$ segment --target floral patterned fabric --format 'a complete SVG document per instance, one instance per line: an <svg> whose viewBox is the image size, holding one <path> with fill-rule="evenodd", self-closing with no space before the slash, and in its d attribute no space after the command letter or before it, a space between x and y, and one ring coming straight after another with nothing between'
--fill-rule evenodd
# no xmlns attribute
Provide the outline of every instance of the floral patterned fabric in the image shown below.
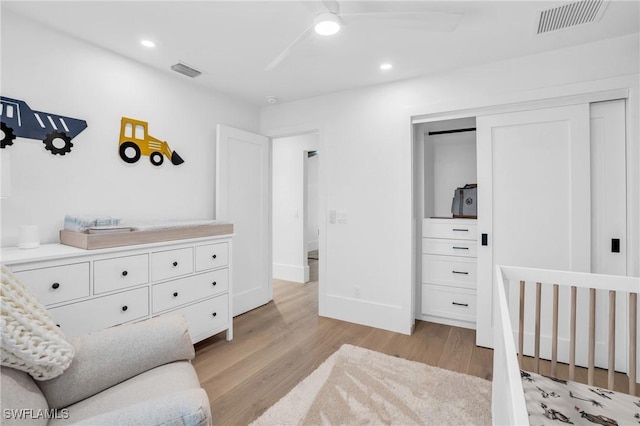
<svg viewBox="0 0 640 426"><path fill-rule="evenodd" d="M529 421L532 426L569 424L582 425L603 425L608 426L621 425L640 425L640 398L626 394L607 390L574 382L554 379L531 372L521 371L523 386L527 408L529 415Z"/></svg>

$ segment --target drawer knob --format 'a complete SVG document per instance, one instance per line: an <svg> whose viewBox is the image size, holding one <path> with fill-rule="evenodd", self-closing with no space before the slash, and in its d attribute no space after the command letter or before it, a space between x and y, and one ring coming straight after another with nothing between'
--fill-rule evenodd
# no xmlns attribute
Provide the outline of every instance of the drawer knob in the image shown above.
<svg viewBox="0 0 640 426"><path fill-rule="evenodd" d="M50 286L55 290L59 288L60 286L61 285L57 282L54 283Z"/></svg>
<svg viewBox="0 0 640 426"><path fill-rule="evenodd" d="M173 295L173 297L177 297L178 296L178 292L174 292Z"/></svg>
<svg viewBox="0 0 640 426"><path fill-rule="evenodd" d="M468 303L464 303L452 302L453 305L467 307L469 306Z"/></svg>
<svg viewBox="0 0 640 426"><path fill-rule="evenodd" d="M176 261L175 261L171 264L175 267L179 266L178 265L178 262Z"/></svg>
<svg viewBox="0 0 640 426"><path fill-rule="evenodd" d="M214 317L218 316L217 315L217 313L215 312L211 315Z"/></svg>
<svg viewBox="0 0 640 426"><path fill-rule="evenodd" d="M211 257L214 259L218 258L217 257L217 255L215 254Z"/></svg>
<svg viewBox="0 0 640 426"><path fill-rule="evenodd" d="M128 275L128 271L124 270L121 275L124 277L126 277Z"/></svg>
<svg viewBox="0 0 640 426"><path fill-rule="evenodd" d="M128 310L128 306L124 305L122 308L123 313L124 312Z"/></svg>
<svg viewBox="0 0 640 426"><path fill-rule="evenodd" d="M214 286L218 285L217 284L217 282L215 281L211 284Z"/></svg>
<svg viewBox="0 0 640 426"><path fill-rule="evenodd" d="M59 329L61 327L60 324L56 324L56 325Z"/></svg>

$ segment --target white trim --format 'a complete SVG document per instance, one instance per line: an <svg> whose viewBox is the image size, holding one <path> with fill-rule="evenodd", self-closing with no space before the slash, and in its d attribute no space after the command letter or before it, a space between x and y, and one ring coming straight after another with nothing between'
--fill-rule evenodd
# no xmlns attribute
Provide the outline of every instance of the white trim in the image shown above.
<svg viewBox="0 0 640 426"><path fill-rule="evenodd" d="M473 108L420 115L412 117L412 124L417 124L458 118L473 117L511 112L525 111L529 110L590 103L618 99L625 99L629 97L629 88L621 88L608 90L589 92L583 94L562 96L496 105Z"/></svg>
<svg viewBox="0 0 640 426"><path fill-rule="evenodd" d="M286 281L302 283L308 282L309 272L309 267L304 265L304 267L292 265L279 264L273 263L273 278Z"/></svg>
<svg viewBox="0 0 640 426"><path fill-rule="evenodd" d="M323 316L331 317L336 319L403 334L410 335L413 328L413 321L410 325L401 314L405 309L401 306L385 304L347 297L339 295L333 295L329 294L324 297L328 300L325 303L325 312Z"/></svg>

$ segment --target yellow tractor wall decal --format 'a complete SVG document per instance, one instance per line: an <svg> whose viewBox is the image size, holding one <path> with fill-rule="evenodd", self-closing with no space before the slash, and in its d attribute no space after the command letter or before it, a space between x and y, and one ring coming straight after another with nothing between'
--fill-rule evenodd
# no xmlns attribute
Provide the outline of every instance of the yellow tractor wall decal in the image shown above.
<svg viewBox="0 0 640 426"><path fill-rule="evenodd" d="M150 162L155 166L159 166L163 163L165 155L174 165L182 164L184 161L176 152L171 149L166 141L162 141L148 134L148 122L125 117L122 116L119 145L119 154L123 161L130 163L135 163L140 159L141 155L149 156Z"/></svg>

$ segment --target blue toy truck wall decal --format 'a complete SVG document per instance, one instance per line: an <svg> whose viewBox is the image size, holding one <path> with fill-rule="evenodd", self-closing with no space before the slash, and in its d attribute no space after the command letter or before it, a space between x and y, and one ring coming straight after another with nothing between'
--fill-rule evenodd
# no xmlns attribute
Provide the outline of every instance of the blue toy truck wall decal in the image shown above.
<svg viewBox="0 0 640 426"><path fill-rule="evenodd" d="M86 121L78 119L45 112L32 110L25 101L0 96L0 148L5 148L13 144L16 137L40 140L44 143L46 149L55 155L64 155L69 152L73 146L71 140L88 127Z"/></svg>

